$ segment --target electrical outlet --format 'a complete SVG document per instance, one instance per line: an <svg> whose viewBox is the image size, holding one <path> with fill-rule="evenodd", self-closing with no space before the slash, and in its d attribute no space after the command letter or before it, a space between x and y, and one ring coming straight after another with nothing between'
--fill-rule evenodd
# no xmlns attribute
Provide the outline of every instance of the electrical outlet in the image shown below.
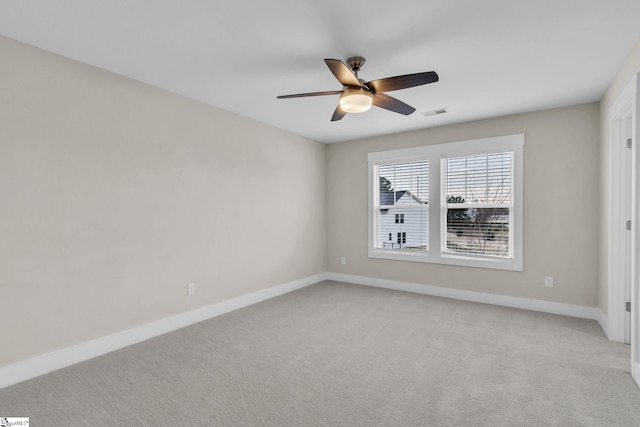
<svg viewBox="0 0 640 427"><path fill-rule="evenodd" d="M195 283L191 282L187 284L187 296L192 296L194 295L196 291L195 286L196 286Z"/></svg>
<svg viewBox="0 0 640 427"><path fill-rule="evenodd" d="M546 287L550 287L550 288L554 287L554 278L551 276L545 276L544 281L545 288Z"/></svg>
<svg viewBox="0 0 640 427"><path fill-rule="evenodd" d="M344 265L347 263L347 260L345 256L344 256L342 257L341 258L341 264Z"/></svg>

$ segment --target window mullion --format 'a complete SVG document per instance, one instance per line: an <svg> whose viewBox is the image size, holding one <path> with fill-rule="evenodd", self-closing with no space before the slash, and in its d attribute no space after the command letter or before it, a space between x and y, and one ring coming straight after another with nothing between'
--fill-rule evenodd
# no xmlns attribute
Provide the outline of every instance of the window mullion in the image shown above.
<svg viewBox="0 0 640 427"><path fill-rule="evenodd" d="M438 154L435 154L429 157L429 201L435 201L435 203L429 203L429 252L435 254L440 253L440 242L442 241L440 232L441 212L440 208L442 204L441 183L441 161Z"/></svg>

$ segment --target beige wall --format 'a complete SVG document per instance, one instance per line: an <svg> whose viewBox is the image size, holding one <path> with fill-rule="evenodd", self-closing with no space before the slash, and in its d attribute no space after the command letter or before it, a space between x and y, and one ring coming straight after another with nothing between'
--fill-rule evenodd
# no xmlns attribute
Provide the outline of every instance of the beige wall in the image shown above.
<svg viewBox="0 0 640 427"><path fill-rule="evenodd" d="M598 200L599 194L598 171L599 103L537 112L330 145L327 152L328 271L422 284L589 306L597 306L598 248ZM369 259L367 255L367 153L378 151L512 134L525 133L524 161L524 272L517 272L376 259ZM544 275L555 276L555 288L545 288L543 282ZM340 265L340 256L347 256L347 265Z"/></svg>
<svg viewBox="0 0 640 427"><path fill-rule="evenodd" d="M609 110L624 88L640 70L640 40L638 40L608 88L601 100L600 107L600 117L601 123L600 130L600 186L601 190L600 209L600 226L601 240L598 301L601 310L608 316L608 241L609 237L607 228L609 219L608 211L609 207L608 201L609 195L609 157L610 141Z"/></svg>
<svg viewBox="0 0 640 427"><path fill-rule="evenodd" d="M324 211L326 146L165 91L0 37L0 266L0 310L1 366L234 297L325 271L326 221ZM185 285L191 280L197 283L197 295L187 298Z"/></svg>

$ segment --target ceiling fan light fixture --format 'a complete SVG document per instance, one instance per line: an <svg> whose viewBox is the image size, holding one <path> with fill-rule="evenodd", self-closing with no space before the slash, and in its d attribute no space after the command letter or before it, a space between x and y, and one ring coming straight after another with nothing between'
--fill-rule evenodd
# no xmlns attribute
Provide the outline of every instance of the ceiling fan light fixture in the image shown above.
<svg viewBox="0 0 640 427"><path fill-rule="evenodd" d="M371 92L361 88L345 88L342 94L341 94L339 102L342 109L348 113L358 113L367 111L371 108L373 100L373 96Z"/></svg>

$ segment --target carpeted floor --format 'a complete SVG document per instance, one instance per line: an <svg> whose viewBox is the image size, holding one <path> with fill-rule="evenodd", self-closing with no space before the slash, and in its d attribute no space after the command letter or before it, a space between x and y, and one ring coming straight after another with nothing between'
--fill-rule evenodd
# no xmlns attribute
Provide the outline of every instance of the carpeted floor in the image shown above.
<svg viewBox="0 0 640 427"><path fill-rule="evenodd" d="M0 416L28 416L32 426L469 426L640 426L640 391L629 375L630 347L608 341L595 321L579 319L332 282L323 282L5 389L0 390Z"/></svg>

